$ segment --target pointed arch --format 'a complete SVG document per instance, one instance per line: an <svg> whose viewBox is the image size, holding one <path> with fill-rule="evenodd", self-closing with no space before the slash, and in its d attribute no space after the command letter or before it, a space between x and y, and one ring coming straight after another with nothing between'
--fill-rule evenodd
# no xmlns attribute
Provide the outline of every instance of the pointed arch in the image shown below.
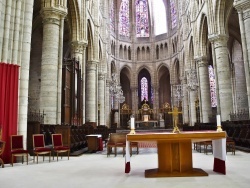
<svg viewBox="0 0 250 188"><path fill-rule="evenodd" d="M93 54L94 56L93 51L93 32L91 24L89 20L88 19L87 26L87 36L88 40L87 53L87 60L89 60L93 59Z"/></svg>

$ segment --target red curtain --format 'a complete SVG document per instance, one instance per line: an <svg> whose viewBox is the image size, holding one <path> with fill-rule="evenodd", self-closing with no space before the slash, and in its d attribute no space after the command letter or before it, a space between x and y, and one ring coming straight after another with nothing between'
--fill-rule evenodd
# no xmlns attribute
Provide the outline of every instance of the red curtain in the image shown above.
<svg viewBox="0 0 250 188"><path fill-rule="evenodd" d="M11 159L10 150L10 135L15 135L17 134L17 130L18 108L18 84L19 66L17 65L4 63L0 63L0 124L2 131L2 140L6 142L6 145L5 150L2 157L5 163L10 163Z"/></svg>

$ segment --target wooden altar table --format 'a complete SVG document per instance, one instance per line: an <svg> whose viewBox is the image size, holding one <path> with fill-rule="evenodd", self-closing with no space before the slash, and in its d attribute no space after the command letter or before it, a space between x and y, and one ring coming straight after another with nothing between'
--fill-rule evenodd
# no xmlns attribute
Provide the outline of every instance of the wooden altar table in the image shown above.
<svg viewBox="0 0 250 188"><path fill-rule="evenodd" d="M125 173L130 173L130 162L129 149L129 142L152 141L156 141L158 150L158 168L153 169L145 170L145 177L172 177L195 176L209 176L206 172L201 169L197 168L193 168L192 155L192 142L208 141L211 140L213 141L214 165L214 171L225 174L226 142L226 132L208 131L202 131L198 132L191 132L171 133L167 132L161 133L143 133L129 134L127 135L126 152L126 162Z"/></svg>

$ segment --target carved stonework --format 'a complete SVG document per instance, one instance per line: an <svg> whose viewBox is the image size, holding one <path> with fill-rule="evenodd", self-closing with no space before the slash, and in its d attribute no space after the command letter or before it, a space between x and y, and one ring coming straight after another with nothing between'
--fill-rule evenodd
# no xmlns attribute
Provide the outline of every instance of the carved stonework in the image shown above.
<svg viewBox="0 0 250 188"><path fill-rule="evenodd" d="M105 76L105 74L99 73L98 78L98 80L104 80Z"/></svg>
<svg viewBox="0 0 250 188"><path fill-rule="evenodd" d="M81 53L82 54L85 47L85 44L83 42L75 41L73 43L72 41L72 45L71 43L73 51L76 53Z"/></svg>
<svg viewBox="0 0 250 188"><path fill-rule="evenodd" d="M207 57L205 56L200 56L202 57L195 58L196 64L197 62L198 67L207 67L208 66Z"/></svg>
<svg viewBox="0 0 250 188"><path fill-rule="evenodd" d="M227 46L228 39L229 37L227 35L213 34L208 36L209 40L210 41L214 43L215 47L215 48L221 46Z"/></svg>
<svg viewBox="0 0 250 188"><path fill-rule="evenodd" d="M243 13L243 20L246 20L250 18L250 9L248 10L247 11Z"/></svg>
<svg viewBox="0 0 250 188"><path fill-rule="evenodd" d="M234 3L234 7L239 11L246 11L246 9L249 13L250 7L250 1L248 0L235 0Z"/></svg>

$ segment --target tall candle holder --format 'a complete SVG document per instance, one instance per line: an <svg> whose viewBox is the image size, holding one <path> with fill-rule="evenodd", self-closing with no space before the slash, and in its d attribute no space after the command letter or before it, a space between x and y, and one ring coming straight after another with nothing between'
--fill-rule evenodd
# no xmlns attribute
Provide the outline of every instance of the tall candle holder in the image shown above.
<svg viewBox="0 0 250 188"><path fill-rule="evenodd" d="M133 113L130 117L130 124L131 122L130 127L131 131L130 129L130 134L135 134L135 119Z"/></svg>
<svg viewBox="0 0 250 188"><path fill-rule="evenodd" d="M221 124L220 115L217 115L217 132L219 132L223 131L221 127Z"/></svg>

